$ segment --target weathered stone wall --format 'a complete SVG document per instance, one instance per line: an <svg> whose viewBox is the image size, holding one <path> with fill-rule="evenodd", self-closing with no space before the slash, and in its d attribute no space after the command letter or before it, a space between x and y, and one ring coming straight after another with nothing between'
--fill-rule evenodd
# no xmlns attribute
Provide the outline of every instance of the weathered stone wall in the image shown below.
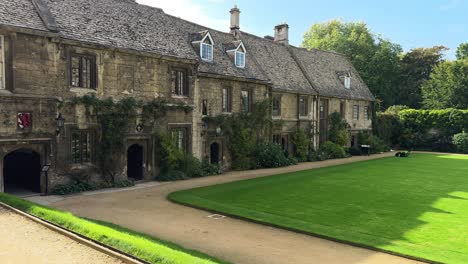
<svg viewBox="0 0 468 264"><path fill-rule="evenodd" d="M245 89L252 91L252 98L253 102L258 102L268 98L268 87L262 84L252 83L233 80L204 77L199 77L197 83L199 91L199 95L197 99L198 103L196 106L194 113L194 149L199 150L195 152L197 156L203 159L209 158L210 152L209 146L214 142L216 142L221 145L222 158L221 156L223 166L228 167L230 162L230 155L226 145L226 139L215 134L216 127L209 127L207 131L203 131L202 127L203 123L202 118L202 104L203 100L207 100L208 104L208 116L214 117L223 114L230 114L222 112L222 88L229 88L231 91L231 113L239 113L241 110L241 91Z"/></svg>
<svg viewBox="0 0 468 264"><path fill-rule="evenodd" d="M100 129L92 109L90 113L83 105L71 105L67 103L73 97L93 94L99 98L112 98L117 100L131 96L144 101L149 101L155 98L165 98L172 103L182 103L194 105L196 72L196 65L181 61L175 61L126 53L94 47L83 47L53 42L51 38L1 31L0 35L5 35L6 89L0 93L0 140L9 141L8 146L0 142L3 152L11 152L11 143L27 139L45 138L49 141L48 154L52 159L49 188L70 180L70 175L81 171L89 174L93 180L99 181L100 170L96 164L96 147L99 143ZM136 143L144 146L144 155L145 179L152 179L158 171L153 161L153 128L158 127L166 129L176 126L186 126L192 134L192 113L179 110L170 110L166 116L151 124L142 131L136 131L137 124L142 122L148 125L149 120L134 119L129 122L126 148ZM94 55L96 59L97 75L97 89L71 88L69 72L70 57L73 53ZM71 132L76 129L89 131L93 134L92 162L87 164L72 164L71 159ZM173 68L188 70L189 96L173 96L171 92ZM17 128L17 112L31 112L33 127L24 131ZM117 179L126 179L126 149L116 155ZM60 112L65 119L65 126L58 137L56 137L56 115Z"/></svg>

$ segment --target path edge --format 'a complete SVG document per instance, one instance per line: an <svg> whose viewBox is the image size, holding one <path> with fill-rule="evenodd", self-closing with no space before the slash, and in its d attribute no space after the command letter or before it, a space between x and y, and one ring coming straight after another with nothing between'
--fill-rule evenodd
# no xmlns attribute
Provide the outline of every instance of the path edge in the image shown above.
<svg viewBox="0 0 468 264"><path fill-rule="evenodd" d="M51 230L67 237L79 243L84 245L115 258L116 258L128 264L150 264L147 262L139 259L133 256L122 251L109 246L105 244L72 231L45 220L33 215L27 213L11 206L0 201L0 206L1 206L11 211L37 223Z"/></svg>

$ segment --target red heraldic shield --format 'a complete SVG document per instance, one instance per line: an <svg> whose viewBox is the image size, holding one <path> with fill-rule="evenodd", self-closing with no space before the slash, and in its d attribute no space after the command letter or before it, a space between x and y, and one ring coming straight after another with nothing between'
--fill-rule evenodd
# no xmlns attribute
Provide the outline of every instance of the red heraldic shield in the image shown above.
<svg viewBox="0 0 468 264"><path fill-rule="evenodd" d="M27 112L19 112L17 116L17 123L19 128L22 129L27 129L31 128L32 122L32 114Z"/></svg>

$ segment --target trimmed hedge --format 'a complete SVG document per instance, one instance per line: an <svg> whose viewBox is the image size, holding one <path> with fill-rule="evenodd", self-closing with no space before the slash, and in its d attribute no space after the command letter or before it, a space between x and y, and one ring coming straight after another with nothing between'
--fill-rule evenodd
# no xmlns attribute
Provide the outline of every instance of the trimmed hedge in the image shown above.
<svg viewBox="0 0 468 264"><path fill-rule="evenodd" d="M383 113L378 113L375 120L374 133L386 143L412 149L420 149L437 151L452 152L456 150L451 138L456 134L468 129L468 110L451 109L433 110L426 110L404 109L399 111L387 111Z"/></svg>

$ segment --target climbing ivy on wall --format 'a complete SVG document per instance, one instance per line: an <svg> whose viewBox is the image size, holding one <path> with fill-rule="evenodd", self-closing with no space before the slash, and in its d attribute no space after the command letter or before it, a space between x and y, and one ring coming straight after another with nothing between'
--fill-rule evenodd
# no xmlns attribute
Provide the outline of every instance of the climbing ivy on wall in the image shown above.
<svg viewBox="0 0 468 264"><path fill-rule="evenodd" d="M222 114L215 117L205 117L204 121L208 123L214 124L220 128L222 135L226 136L227 140L227 147L228 147L232 157L232 168L239 170L254 168L254 157L252 157L256 143L260 141L266 141L273 125L270 112L271 102L267 99L254 104L250 113L235 113L231 115Z"/></svg>
<svg viewBox="0 0 468 264"><path fill-rule="evenodd" d="M127 132L132 121L136 119L138 115L138 109L142 109L141 115L143 119L149 125L154 126L156 120L166 115L167 111L172 110L182 110L186 112L192 111L194 107L180 103L172 104L165 99L157 99L147 102L139 101L132 97L121 99L123 100L115 101L112 98L102 99L97 98L93 95L73 98L69 103L71 105L83 105L86 109L87 114L95 116L101 129L101 139L97 151L97 157L103 171L106 181L113 182L116 174L114 163L114 157L115 153L122 153Z"/></svg>

